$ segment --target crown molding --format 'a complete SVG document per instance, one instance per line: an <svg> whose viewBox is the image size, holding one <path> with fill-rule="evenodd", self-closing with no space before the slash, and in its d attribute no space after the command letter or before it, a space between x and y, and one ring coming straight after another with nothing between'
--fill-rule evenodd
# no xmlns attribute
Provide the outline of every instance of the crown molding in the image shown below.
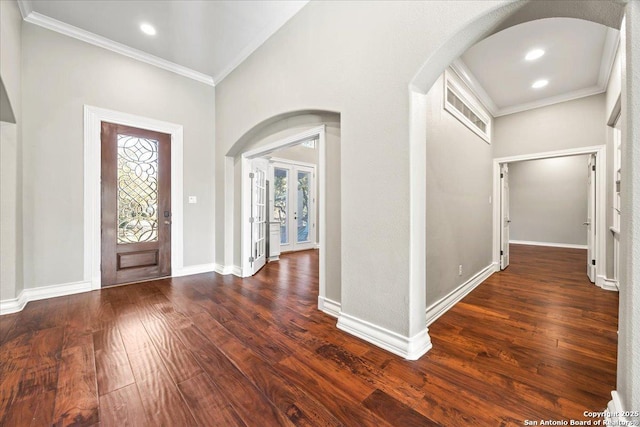
<svg viewBox="0 0 640 427"><path fill-rule="evenodd" d="M214 81L218 84L253 53L282 27L301 10L305 7L310 0L304 0L302 6L283 23L272 22L261 32L259 36L255 38L253 42L246 46L234 59L231 63L220 72L213 77Z"/></svg>
<svg viewBox="0 0 640 427"><path fill-rule="evenodd" d="M17 0L17 3L21 13L23 19L26 19L33 11L33 6L31 0Z"/></svg>
<svg viewBox="0 0 640 427"><path fill-rule="evenodd" d="M498 117L525 111L533 109L552 105L598 94L605 92L606 88L601 87L597 85L547 98L531 102L500 109L496 113L494 117Z"/></svg>
<svg viewBox="0 0 640 427"><path fill-rule="evenodd" d="M461 80L470 88L473 93L494 118L499 110L492 98L488 94L484 89L475 76L465 64L461 57L451 62L451 67Z"/></svg>
<svg viewBox="0 0 640 427"><path fill-rule="evenodd" d="M601 65L597 85L606 89L615 60L617 51L620 41L620 32L612 28L608 27L604 45L603 48Z"/></svg>
<svg viewBox="0 0 640 427"><path fill-rule="evenodd" d="M120 54L157 67L211 86L215 86L213 77L155 56L130 47L112 40L32 11L24 18L25 21L59 33ZM31 2L27 0L20 0L19 3L21 12L23 16Z"/></svg>

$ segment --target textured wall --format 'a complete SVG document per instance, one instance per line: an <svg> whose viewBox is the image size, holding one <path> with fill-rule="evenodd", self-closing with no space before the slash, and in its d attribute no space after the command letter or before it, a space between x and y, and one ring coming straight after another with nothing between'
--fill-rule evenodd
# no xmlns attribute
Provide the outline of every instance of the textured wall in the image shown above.
<svg viewBox="0 0 640 427"><path fill-rule="evenodd" d="M587 245L587 228L583 224L587 219L587 201L588 191L587 168L588 155L566 157L509 163L510 205L510 239L517 240L576 245Z"/></svg>
<svg viewBox="0 0 640 427"><path fill-rule="evenodd" d="M427 150L426 203L427 207L426 240L426 265L427 269L426 302L428 306L441 299L489 265L492 261L492 206L489 202L492 192L492 147L443 108L444 77L440 77L427 95ZM463 265L463 275L458 274L458 266Z"/></svg>
<svg viewBox="0 0 640 427"><path fill-rule="evenodd" d="M212 263L214 259L214 196L213 192L214 134L214 88L69 37L26 23L23 27L23 97L24 189L25 287L35 287L83 280L83 108L85 104L184 125L184 195L198 195L198 204L184 204L184 266Z"/></svg>

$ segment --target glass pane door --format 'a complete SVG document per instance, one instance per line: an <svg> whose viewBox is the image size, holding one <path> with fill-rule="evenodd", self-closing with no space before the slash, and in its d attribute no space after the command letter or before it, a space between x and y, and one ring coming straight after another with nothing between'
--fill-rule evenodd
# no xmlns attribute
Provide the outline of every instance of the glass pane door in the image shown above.
<svg viewBox="0 0 640 427"><path fill-rule="evenodd" d="M297 173L297 209L296 213L297 221L297 243L305 242L309 242L310 234L310 182L311 174L310 172L298 170Z"/></svg>
<svg viewBox="0 0 640 427"><path fill-rule="evenodd" d="M274 192L273 215L273 220L279 222L280 222L280 242L282 246L289 243L287 213L289 201L288 192L288 187L289 169L274 167Z"/></svg>

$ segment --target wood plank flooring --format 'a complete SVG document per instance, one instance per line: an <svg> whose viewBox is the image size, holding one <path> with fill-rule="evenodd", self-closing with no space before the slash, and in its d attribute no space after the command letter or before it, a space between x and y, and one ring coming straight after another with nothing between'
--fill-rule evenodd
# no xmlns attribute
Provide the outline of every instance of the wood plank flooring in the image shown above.
<svg viewBox="0 0 640 427"><path fill-rule="evenodd" d="M615 386L618 294L597 288L586 280L585 251L512 245L512 266L486 281L430 327L433 349L419 361L408 362L335 329L335 319L317 311L318 263L316 250L286 255L277 263L269 263L256 277L242 280L212 273L111 288L100 291L29 303L21 313L0 317L0 425L5 426L288 426L523 426L525 420L555 420L584 419L583 412L604 409Z"/></svg>

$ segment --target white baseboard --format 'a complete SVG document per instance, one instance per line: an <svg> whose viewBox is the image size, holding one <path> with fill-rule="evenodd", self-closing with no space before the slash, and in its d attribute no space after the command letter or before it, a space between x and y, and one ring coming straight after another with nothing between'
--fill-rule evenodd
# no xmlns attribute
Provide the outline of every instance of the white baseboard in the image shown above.
<svg viewBox="0 0 640 427"><path fill-rule="evenodd" d="M324 297L318 296L318 309L329 315L333 317L338 318L341 312L341 303L332 300Z"/></svg>
<svg viewBox="0 0 640 427"><path fill-rule="evenodd" d="M431 325L436 320L447 311L460 301L474 289L495 272L500 270L497 267L498 263L493 263L483 269L467 281L443 298L429 306L426 310L426 316L427 326Z"/></svg>
<svg viewBox="0 0 640 427"><path fill-rule="evenodd" d="M640 425L640 417L624 417L625 411L623 407L621 399L618 392L614 390L611 393L613 399L609 402L605 411L604 412L604 416L605 422L601 425L616 426L625 426Z"/></svg>
<svg viewBox="0 0 640 427"><path fill-rule="evenodd" d="M0 315L14 313L23 310L28 302L80 293L87 292L92 290L92 284L88 281L86 282L75 282L57 285L46 286L35 288L24 289L17 298L0 301Z"/></svg>
<svg viewBox="0 0 640 427"><path fill-rule="evenodd" d="M535 241L513 240L508 241L510 244L531 245L537 246L558 247L562 248L581 249L588 249L587 245L583 245L564 243L540 242Z"/></svg>
<svg viewBox="0 0 640 427"><path fill-rule="evenodd" d="M432 348L432 344L426 327L419 333L411 337L406 337L397 333L350 315L341 312L338 318L337 327L342 330L397 355L409 360L417 360L428 351Z"/></svg>
<svg viewBox="0 0 640 427"><path fill-rule="evenodd" d="M596 285L605 290L614 291L619 291L619 287L618 282L617 280L610 279L604 276L600 275L596 276Z"/></svg>
<svg viewBox="0 0 640 427"><path fill-rule="evenodd" d="M209 264L204 264L188 266L181 268L182 269L172 271L172 277L180 277L197 274L207 273L215 271L215 264L211 263L207 263Z"/></svg>
<svg viewBox="0 0 640 427"><path fill-rule="evenodd" d="M220 264L215 264L214 267L215 268L211 271L214 271L219 274L223 275L227 275L231 274L238 277L242 277L242 271L241 267L234 265L230 265L224 266Z"/></svg>

